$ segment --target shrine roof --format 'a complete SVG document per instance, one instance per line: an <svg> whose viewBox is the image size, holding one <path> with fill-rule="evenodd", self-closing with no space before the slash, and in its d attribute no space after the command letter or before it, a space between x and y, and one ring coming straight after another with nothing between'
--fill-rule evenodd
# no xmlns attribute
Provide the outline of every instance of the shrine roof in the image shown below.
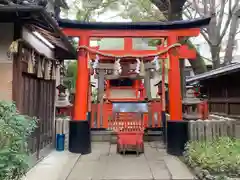
<svg viewBox="0 0 240 180"><path fill-rule="evenodd" d="M96 30L168 30L181 29L192 28L196 28L208 25L211 19L210 17L205 17L207 18L201 18L190 20L175 21L161 22L132 22L128 23L124 22L84 22L73 20L62 19L58 20L59 26L63 28L83 29Z"/></svg>
<svg viewBox="0 0 240 180"><path fill-rule="evenodd" d="M186 82L189 83L193 83L195 81L200 81L208 79L214 78L225 75L240 71L240 63L236 63L232 64L216 69L209 71L208 72L197 75L191 77L187 77Z"/></svg>
<svg viewBox="0 0 240 180"><path fill-rule="evenodd" d="M55 19L47 12L45 8L38 6L28 5L30 6L24 5L4 5L0 6L0 23L19 23L23 26L27 27L31 30L37 31L39 33L46 39L56 47L56 49L59 53L60 58L72 59L76 57L76 51L66 35L62 32Z"/></svg>

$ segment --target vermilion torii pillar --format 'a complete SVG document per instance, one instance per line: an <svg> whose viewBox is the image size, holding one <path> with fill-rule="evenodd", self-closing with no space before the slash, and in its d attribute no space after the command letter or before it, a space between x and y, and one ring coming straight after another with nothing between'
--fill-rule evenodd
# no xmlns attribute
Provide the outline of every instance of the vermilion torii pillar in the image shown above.
<svg viewBox="0 0 240 180"><path fill-rule="evenodd" d="M72 152L76 153L87 154L91 152L90 123L89 125L88 114L88 95L90 80L89 75L88 62L88 58L87 53L89 53L82 49L78 50L77 72L76 88L75 92L74 113L74 117L72 121L70 121L69 145L69 151ZM89 40L90 40L88 36L80 36L79 42L79 46L89 46Z"/></svg>

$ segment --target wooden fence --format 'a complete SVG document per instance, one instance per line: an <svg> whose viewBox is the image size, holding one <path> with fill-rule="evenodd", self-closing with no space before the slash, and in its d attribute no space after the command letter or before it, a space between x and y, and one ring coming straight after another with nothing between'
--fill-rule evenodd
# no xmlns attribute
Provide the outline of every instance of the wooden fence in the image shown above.
<svg viewBox="0 0 240 180"><path fill-rule="evenodd" d="M53 67L50 71L48 68L44 68L44 72L41 63L41 68L37 68L40 63L37 63L47 59L35 51L29 44L21 42L18 46L18 53L14 56L13 67L12 94L12 98L16 103L17 108L21 114L27 115L31 117L37 117L38 121L37 127L28 139L28 146L29 150L32 155L33 164L49 154L52 148L55 136L54 135L55 101L56 83L55 78L53 75ZM33 53L34 55L35 58L33 58Z"/></svg>
<svg viewBox="0 0 240 180"><path fill-rule="evenodd" d="M240 110L239 112L240 104L240 85L238 81L235 80L240 78L240 71L232 72L228 71L228 73L219 74L218 76L201 80L199 80L202 86L201 91L201 93L207 95L209 104L209 112L213 114L218 113L222 115L232 116L233 118L238 117L240 116Z"/></svg>
<svg viewBox="0 0 240 180"><path fill-rule="evenodd" d="M54 135L54 129L53 125L54 121L54 109L55 87L55 80L48 80L40 79L28 74L24 73L22 75L23 80L22 103L21 112L30 116L34 116L39 119L38 124L38 128L33 132L31 136L28 140L28 144L30 151L37 160L42 158L40 151L53 143Z"/></svg>
<svg viewBox="0 0 240 180"><path fill-rule="evenodd" d="M222 117L214 115L211 115L209 119L207 120L201 120L193 121L189 121L189 139L192 140L201 140L199 141L211 140L209 141L216 139L214 138L223 137L227 137L225 136L232 137L236 137L236 123L237 121L233 119L227 118Z"/></svg>

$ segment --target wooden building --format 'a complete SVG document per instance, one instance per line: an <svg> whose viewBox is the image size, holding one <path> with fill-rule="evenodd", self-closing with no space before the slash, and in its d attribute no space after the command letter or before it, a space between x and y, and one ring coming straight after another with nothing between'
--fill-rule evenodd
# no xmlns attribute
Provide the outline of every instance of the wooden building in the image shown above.
<svg viewBox="0 0 240 180"><path fill-rule="evenodd" d="M235 63L237 64L232 64L224 67L191 77L187 79L187 83L189 84L194 82L199 81L202 86L201 89L201 93L207 95L209 103L209 109L210 113L217 113L222 115L226 115L234 117L240 117L240 85L239 81L240 75L240 63Z"/></svg>
<svg viewBox="0 0 240 180"><path fill-rule="evenodd" d="M43 7L33 6L10 5L0 7L0 78L0 100L10 101L14 101L20 113L31 116L35 116L39 119L38 123L38 127L29 141L29 147L34 159L39 159L43 157L47 149L50 148L54 141L55 133L54 129L56 81L59 77L59 72L64 59L75 58L75 50L65 35L61 31L56 22L45 10Z"/></svg>

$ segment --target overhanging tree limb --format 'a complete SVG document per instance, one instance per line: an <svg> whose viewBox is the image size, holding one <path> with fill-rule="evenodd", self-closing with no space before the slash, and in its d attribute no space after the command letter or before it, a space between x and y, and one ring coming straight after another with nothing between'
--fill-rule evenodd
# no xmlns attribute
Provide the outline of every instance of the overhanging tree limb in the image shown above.
<svg viewBox="0 0 240 180"><path fill-rule="evenodd" d="M211 42L205 33L201 30L200 32L201 34L204 38L210 47L212 44Z"/></svg>
<svg viewBox="0 0 240 180"><path fill-rule="evenodd" d="M233 9L230 5L231 5L231 0L229 0L229 10L228 18L221 34L219 40L218 45L221 43L224 36L225 35L230 23L232 19L233 14L236 10L238 6L239 2L239 0L236 0L234 6L233 4Z"/></svg>
<svg viewBox="0 0 240 180"><path fill-rule="evenodd" d="M217 28L221 28L224 14L225 0L221 0L221 4L220 2L221 6L220 8L219 19L217 24Z"/></svg>
<svg viewBox="0 0 240 180"><path fill-rule="evenodd" d="M172 15L171 16L167 16L165 15L166 20L182 20L183 6L185 4L186 0L170 0L169 2L165 0L149 0L162 12L168 10L169 12L169 8L165 5L170 5L171 7L171 11ZM193 60L189 59L189 61L193 70L196 73L194 74L198 74L206 72L207 70L204 60L202 59L200 54L199 54L196 49L197 55L196 59ZM194 48L194 45L190 42L192 41L187 41L188 46ZM183 66L182 68L184 68Z"/></svg>
<svg viewBox="0 0 240 180"><path fill-rule="evenodd" d="M234 45L235 41L234 40L237 33L237 30L239 26L238 20L239 22L239 18L237 13L240 12L240 4L238 8L238 9L234 14L232 18L228 40L227 47L225 53L224 60L224 64L226 65L231 63L233 57L232 53L233 55Z"/></svg>

